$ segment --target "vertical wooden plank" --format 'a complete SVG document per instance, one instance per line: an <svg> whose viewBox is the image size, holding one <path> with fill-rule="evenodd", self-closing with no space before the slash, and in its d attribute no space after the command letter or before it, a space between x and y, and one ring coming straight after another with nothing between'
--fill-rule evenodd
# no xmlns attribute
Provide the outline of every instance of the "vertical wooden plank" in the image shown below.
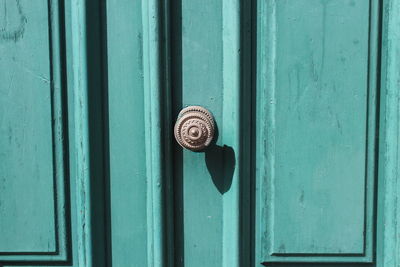
<svg viewBox="0 0 400 267"><path fill-rule="evenodd" d="M379 197L378 206L378 232L383 234L378 235L377 258L377 266L388 267L396 267L400 265L400 167L400 103L400 0L383 0L382 53L381 84L382 99L381 100L381 131L382 135L380 140L379 187L378 193Z"/></svg>
<svg viewBox="0 0 400 267"><path fill-rule="evenodd" d="M173 42L172 50L173 92L175 112L188 105L201 105L213 113L217 127L214 143L203 152L196 153L176 147L174 156L176 201L177 237L177 265L182 266L246 266L249 262L250 253L249 232L250 210L249 205L249 148L251 83L250 78L250 1L178 1L173 4L172 28Z"/></svg>
<svg viewBox="0 0 400 267"><path fill-rule="evenodd" d="M102 79L103 72L103 49L101 27L102 14L99 1L71 1L71 44L72 56L71 60L73 81L72 88L74 104L75 153L76 165L76 188L77 230L77 238L78 266L102 266L106 264L107 253L105 247L105 193L104 188L106 175L104 167L107 159L104 134L104 87Z"/></svg>
<svg viewBox="0 0 400 267"><path fill-rule="evenodd" d="M86 19L86 4L80 0L71 1L72 43L72 59L74 82L73 87L75 106L74 112L75 130L76 164L77 162L77 193L76 197L78 213L77 217L78 221L78 262L79 266L92 267L92 246L90 238L91 234L90 199L90 182L89 150L88 107L88 95L86 51L86 29L85 25Z"/></svg>
<svg viewBox="0 0 400 267"><path fill-rule="evenodd" d="M170 133L170 104L169 99L170 95L169 88L168 44L169 40L168 33L169 1L150 0L152 1L142 1L143 41L143 69L144 83L145 131L147 182L147 219L148 237L147 241L148 265L153 266L172 266L172 256L167 249L172 247L171 238L173 234L170 226L168 213L171 203L167 203L170 195L170 143L172 137Z"/></svg>
<svg viewBox="0 0 400 267"><path fill-rule="evenodd" d="M216 137L214 149L210 149L204 153L197 153L180 148L177 144L174 156L174 174L176 193L179 197L175 203L177 207L176 217L180 228L177 228L177 240L180 240L177 261L178 266L222 266L223 212L223 195L229 189L233 171L234 153L232 148L224 145L220 138ZM175 38L172 48L173 88L175 115L177 115L180 109L190 105L199 105L205 107L213 114L218 130L219 137L223 134L221 129L223 100L222 67L222 1L205 0L199 1L185 0L171 1L175 13L173 17L172 31ZM228 172L224 172L224 168L229 168Z"/></svg>
<svg viewBox="0 0 400 267"><path fill-rule="evenodd" d="M222 71L223 77L223 86L222 91L223 97L221 134L219 138L223 144L231 147L235 153L235 159L236 165L233 171L233 175L230 189L223 196L223 215L222 266L229 267L249 265L249 250L250 244L246 238L250 232L247 227L250 217L248 213L248 193L250 178L249 172L250 154L250 119L251 83L249 79L250 69L249 63L250 55L250 45L251 41L248 34L250 25L246 23L249 16L250 2L238 0L231 1L226 0L222 2L222 25L223 59ZM223 168L227 166L219 166Z"/></svg>
<svg viewBox="0 0 400 267"><path fill-rule="evenodd" d="M222 266L227 267L239 267L241 254L240 247L240 182L240 178L241 165L238 159L242 157L240 146L241 129L240 124L241 79L240 52L241 44L240 40L241 36L240 21L241 16L240 11L240 0L230 1L224 0L222 3L222 30L223 52L223 63L222 67L223 79L223 87L222 91L224 98L223 100L221 133L220 138L223 143L231 147L235 152L235 161L237 165L234 170L230 189L223 196L223 214L222 221L223 237L222 244L223 248L222 253Z"/></svg>
<svg viewBox="0 0 400 267"><path fill-rule="evenodd" d="M147 259L147 213L146 209L147 203L146 159L145 155L146 151L145 141L147 137L144 130L145 126L144 92L143 83L143 38L142 15L142 1L120 0L107 1L107 45L108 67L108 91L110 174L111 222L111 236L112 266L148 266Z"/></svg>

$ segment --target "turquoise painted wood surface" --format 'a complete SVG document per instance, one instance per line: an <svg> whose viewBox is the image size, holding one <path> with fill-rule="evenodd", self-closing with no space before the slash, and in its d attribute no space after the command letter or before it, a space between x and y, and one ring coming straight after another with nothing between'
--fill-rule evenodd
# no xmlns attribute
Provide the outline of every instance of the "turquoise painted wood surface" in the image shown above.
<svg viewBox="0 0 400 267"><path fill-rule="evenodd" d="M1 161L0 170L1 180L0 193L1 197L0 220L1 230L0 266L105 266L107 258L105 210L105 160L103 111L104 96L95 92L102 87L101 64L101 46L96 46L87 53L85 44L99 43L101 9L99 3L94 2L85 4L79 1L44 1L2 0L0 4L1 33L0 38L1 98ZM86 7L90 9L91 14L85 14ZM86 26L91 35L85 35Z"/></svg>
<svg viewBox="0 0 400 267"><path fill-rule="evenodd" d="M65 107L67 103L65 96L66 89L62 84L61 64L62 65L59 40L59 16L57 3L50 9L45 1L38 1L38 3L14 1L3 2L2 16L6 23L1 34L1 80L3 81L1 89L1 163L1 214L0 226L1 232L0 261L15 260L44 260L53 261L66 259L68 238L67 213L68 197L65 193L65 183L67 182L66 167L68 163L65 152L66 144L64 137Z"/></svg>
<svg viewBox="0 0 400 267"><path fill-rule="evenodd" d="M258 207L259 213L259 250L265 261L314 262L328 261L339 262L373 262L374 192L374 181L376 177L376 136L377 84L378 2L356 1L321 2L317 1L299 1L292 3L281 1L267 1L260 5L259 40L257 101L257 120L258 124L257 137L257 187L259 191Z"/></svg>
<svg viewBox="0 0 400 267"><path fill-rule="evenodd" d="M117 0L107 2L107 26L108 94L110 173L111 209L112 213L111 222L111 243L113 252L111 262L113 266L149 266L147 254L148 243L147 238L147 208L146 192L147 188L145 148L145 132L143 76L143 41L144 35L142 27L142 6L140 1L121 1Z"/></svg>
<svg viewBox="0 0 400 267"><path fill-rule="evenodd" d="M218 137L213 145L204 153L195 153L185 150L174 144L173 164L175 212L175 266L239 266L249 264L250 256L248 238L249 229L247 221L251 218L245 215L249 209L249 164L249 132L250 96L246 91L250 93L249 66L242 63L242 58L247 56L246 63L250 60L249 46L245 47L242 41L246 36L249 41L250 23L244 24L244 18L249 19L250 7L238 1L178 1L172 3L171 23L172 47L171 59L173 111L175 117L182 107L190 105L201 105L212 112L218 126Z"/></svg>
<svg viewBox="0 0 400 267"><path fill-rule="evenodd" d="M65 227L66 219L64 206L66 202L63 184L65 180L64 165L65 161L63 151L65 146L62 135L63 127L63 92L66 88L61 88L59 49L57 42L57 29L49 32L48 21L56 29L58 25L57 20L51 20L48 16L48 12L37 12L41 9L47 9L46 1L41 1L35 4L30 2L25 5L19 2L9 2L3 4L3 13L6 24L1 34L1 79L3 83L1 90L1 142L2 182L1 191L0 250L4 253L1 257L5 259L12 257L12 253L18 253L30 255L37 253L47 254L47 258L61 246L60 254L66 254L65 247L66 238L65 233ZM55 38L54 43L49 42L51 37ZM49 53L55 52L50 60ZM28 24L28 16L32 22ZM59 203L54 200L56 195Z"/></svg>
<svg viewBox="0 0 400 267"><path fill-rule="evenodd" d="M77 267L176 266L269 266L292 267L297 266L398 267L400 263L399 193L399 101L400 1L324 0L197 1L193 0L159 1L0 0L0 266L73 266ZM204 152L196 153L184 150L177 145L171 133L177 113L186 105L202 105L213 113L218 128L215 142Z"/></svg>
<svg viewBox="0 0 400 267"><path fill-rule="evenodd" d="M257 29L257 65L256 146L258 150L256 160L256 264L263 263L267 266L275 266L274 262L280 262L279 266L291 266L295 263L308 263L349 262L340 266L355 266L358 261L368 266L398 266L398 230L393 224L397 219L396 201L391 196L397 195L397 172L390 163L397 149L388 144L387 138L394 142L393 136L399 137L390 128L398 123L391 109L398 107L393 98L395 75L393 70L396 46L390 30L395 28L393 17L400 3L370 1L311 1L294 3L286 1L259 1Z"/></svg>

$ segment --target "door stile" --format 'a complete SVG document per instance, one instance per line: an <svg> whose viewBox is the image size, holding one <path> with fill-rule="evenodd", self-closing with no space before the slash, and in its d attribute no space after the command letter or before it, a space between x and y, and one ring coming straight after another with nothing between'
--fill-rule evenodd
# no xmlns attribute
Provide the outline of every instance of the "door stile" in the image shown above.
<svg viewBox="0 0 400 267"><path fill-rule="evenodd" d="M76 184L77 188L76 202L77 208L80 212L77 213L78 229L77 228L78 240L77 244L78 254L78 266L87 267L93 266L91 254L93 250L91 240L91 219L90 212L91 208L90 195L90 168L89 157L90 153L89 142L89 130L88 94L88 85L87 78L88 68L86 60L86 29L85 25L86 19L86 3L77 0L71 2L71 13L72 45L74 49L72 49L73 81L73 91L75 103L81 103L74 105L75 140L77 171L77 180Z"/></svg>
<svg viewBox="0 0 400 267"><path fill-rule="evenodd" d="M67 55L71 52L71 62L67 61L68 69L71 73L70 83L72 99L74 135L72 139L74 155L72 155L72 163L76 165L74 168L76 177L70 187L75 187L76 219L72 222L72 226L76 225L76 236L71 237L75 246L73 250L73 264L81 267L106 266L107 253L106 243L105 190L105 181L108 179L105 166L108 159L106 153L104 105L105 90L103 77L104 63L102 41L101 14L100 1L84 1L74 0L69 3L68 14L70 14L70 29L71 47L67 46Z"/></svg>
<svg viewBox="0 0 400 267"><path fill-rule="evenodd" d="M221 132L221 142L231 147L235 151L236 159L236 164L233 175L231 187L223 196L223 234L222 267L237 267L247 265L250 260L250 241L249 237L250 229L250 177L250 158L251 106L251 76L250 27L251 1L245 1L237 0L233 1L223 0L222 5L223 73L223 100Z"/></svg>
<svg viewBox="0 0 400 267"><path fill-rule="evenodd" d="M380 154L379 173L380 180L378 186L378 195L380 195L378 202L378 232L383 234L377 236L377 266L386 267L396 267L400 265L400 222L400 157L399 159L400 151L400 82L400 34L399 30L400 20L400 1L396 0L383 0L383 7L382 47L381 76L381 114L380 118L381 124Z"/></svg>
<svg viewBox="0 0 400 267"><path fill-rule="evenodd" d="M172 243L172 216L168 215L172 213L171 196L171 168L170 143L172 139L170 130L171 126L170 113L169 64L169 22L169 1L150 0L152 1L142 1L143 25L143 66L145 101L145 118L147 177L148 181L147 186L147 215L148 237L148 262L149 266L173 266Z"/></svg>

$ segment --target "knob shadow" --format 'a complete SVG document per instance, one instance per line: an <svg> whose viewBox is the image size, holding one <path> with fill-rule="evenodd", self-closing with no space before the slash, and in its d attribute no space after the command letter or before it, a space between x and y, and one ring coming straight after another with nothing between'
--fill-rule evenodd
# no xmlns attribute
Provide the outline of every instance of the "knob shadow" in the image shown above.
<svg viewBox="0 0 400 267"><path fill-rule="evenodd" d="M217 145L216 146L215 141L205 150L205 160L207 168L212 178L213 183L221 194L223 194L229 190L231 186L236 162L235 153L232 147L225 145L221 146ZM218 130L216 129L215 137L214 140L217 140L218 136Z"/></svg>

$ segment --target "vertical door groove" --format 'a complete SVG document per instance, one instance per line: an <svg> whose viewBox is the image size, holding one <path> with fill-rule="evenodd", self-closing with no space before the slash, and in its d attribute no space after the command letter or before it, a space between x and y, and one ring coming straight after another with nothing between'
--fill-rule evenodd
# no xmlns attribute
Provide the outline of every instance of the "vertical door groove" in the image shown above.
<svg viewBox="0 0 400 267"><path fill-rule="evenodd" d="M149 266L167 266L172 265L172 258L166 250L172 245L167 246L169 236L172 236L171 229L167 223L167 218L171 218L171 216L166 216L171 206L167 201L169 194L170 183L169 144L171 139L169 113L170 113L168 75L168 12L168 1L150 0L152 1L143 1L143 50L145 105L146 160L148 185L147 198L148 252L148 262Z"/></svg>
<svg viewBox="0 0 400 267"><path fill-rule="evenodd" d="M75 222L77 227L77 237L72 236L77 243L75 250L76 259L78 266L87 267L95 266L97 267L106 266L107 253L105 244L106 238L105 196L105 181L106 177L105 164L107 160L104 129L105 122L104 111L104 90L105 90L103 77L104 73L103 64L105 64L102 52L103 46L100 1L83 1L75 0L70 2L71 26L71 62L72 80L71 84L73 99L74 125L74 163L76 160L76 180L72 183L75 187L76 193L76 214L77 218Z"/></svg>

